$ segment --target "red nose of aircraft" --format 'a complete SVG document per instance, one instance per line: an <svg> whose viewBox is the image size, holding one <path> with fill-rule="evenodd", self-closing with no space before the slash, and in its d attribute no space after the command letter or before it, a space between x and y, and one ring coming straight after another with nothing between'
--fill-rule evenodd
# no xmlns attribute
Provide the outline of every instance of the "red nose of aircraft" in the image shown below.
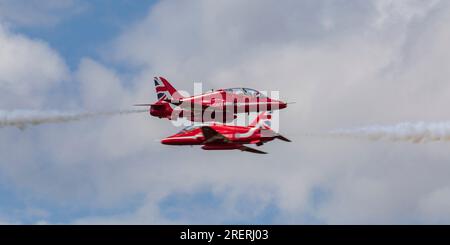
<svg viewBox="0 0 450 245"><path fill-rule="evenodd" d="M170 137L168 137L163 139L162 138L161 143L166 145L170 145L174 143L174 140Z"/></svg>
<svg viewBox="0 0 450 245"><path fill-rule="evenodd" d="M285 102L273 99L267 99L267 110L279 110L283 109L287 107L287 103L285 103Z"/></svg>
<svg viewBox="0 0 450 245"><path fill-rule="evenodd" d="M183 134L176 134L165 138L161 140L161 143L167 145L180 145L192 143L195 143L195 141L192 137L188 136L183 136Z"/></svg>

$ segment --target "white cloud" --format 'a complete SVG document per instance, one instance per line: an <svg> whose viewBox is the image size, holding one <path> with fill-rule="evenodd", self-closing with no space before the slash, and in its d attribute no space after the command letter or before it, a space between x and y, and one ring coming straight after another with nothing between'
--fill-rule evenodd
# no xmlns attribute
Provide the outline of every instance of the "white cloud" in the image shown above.
<svg viewBox="0 0 450 245"><path fill-rule="evenodd" d="M62 81L68 79L68 70L62 58L43 41L29 39L25 36L11 32L0 24L0 91L2 95L0 98L0 104L3 109L12 109L13 106L19 107L36 108L44 102L48 90Z"/></svg>
<svg viewBox="0 0 450 245"><path fill-rule="evenodd" d="M6 160L16 162L15 166L1 164L2 172L15 186L65 207L75 202L78 207L108 209L120 206L135 195L145 195L135 209L108 215L94 215L75 219L74 223L198 223L188 212L204 217L204 223L221 223L234 218L253 219L273 202L279 210L275 222L303 223L310 215L326 223L433 223L437 214L446 212L446 198L438 198L449 184L446 174L450 170L446 163L449 156L446 144L413 145L400 143L321 139L307 136L301 133L371 123L387 123L414 120L442 120L450 117L450 112L443 109L448 102L450 87L446 81L450 74L445 65L450 56L446 48L450 34L447 24L450 17L449 3L406 1L399 3L380 1L288 1L281 3L273 1L211 1L183 2L169 1L158 3L144 20L123 33L111 46L111 58L127 65L134 65L140 71L130 81L98 61L84 58L75 74L76 80L80 85L80 97L84 106L101 108L150 102L154 100L151 78L154 74L163 75L173 81L175 87L186 90L192 88L191 81L205 81L209 87L229 87L243 85L263 90L280 89L281 96L298 103L281 112L281 131L295 143L273 142L263 147L271 153L264 157L238 152L206 152L197 148L161 146L156 140L177 130L168 123L145 115L132 118L117 118L67 126L43 127L18 135L13 132L3 132L10 141L0 143L12 155ZM207 210L181 210L181 218L173 219L163 216L161 202L174 194L193 196L200 191L208 191L223 198L214 215L206 217ZM327 193L324 201L312 200L313 191L318 188ZM239 204L253 206L254 212L239 208ZM22 145L20 152L10 143ZM44 154L45 163L38 160ZM436 206L441 211L431 212ZM444 217L440 222L450 221Z"/></svg>
<svg viewBox="0 0 450 245"><path fill-rule="evenodd" d="M122 85L121 86L120 78L112 71L93 60L85 58L80 63L76 78L79 82L82 96L83 96L82 100L85 108L99 108L103 109L108 108L118 108L120 105L126 92Z"/></svg>
<svg viewBox="0 0 450 245"><path fill-rule="evenodd" d="M391 25L408 23L410 21L414 18L422 18L433 8L441 1L439 0L424 1L422 0L380 0L374 1L378 14L378 19L374 23L375 27L381 28L386 25Z"/></svg>
<svg viewBox="0 0 450 245"><path fill-rule="evenodd" d="M267 183L267 172L271 173L270 184L276 187L277 204L287 216L293 216L292 222L301 222L304 212L312 212L325 222L336 223L398 223L409 222L418 216L415 207L405 208L405 203L418 203L426 193L439 186L440 182L427 178L428 184L421 192L397 183L407 167L410 178L420 173L430 148L442 148L434 145L417 149L408 145L393 146L362 142L330 142L326 140L303 139L300 132L319 131L342 126L378 122L395 122L414 119L419 120L445 119L448 113L437 109L447 97L445 91L437 98L433 92L420 93L430 82L424 76L433 76L437 86L445 86L449 70L440 66L450 55L444 54L447 28L448 5L444 3L412 1L394 2L382 1L348 4L342 7L337 3L325 1L319 3L287 2L281 4L270 2L220 2L212 4L200 1L182 7L175 3L162 3L155 7L146 19L121 36L115 44L118 52L114 55L124 62L132 62L179 81L206 80L210 86L237 86L241 83L261 89L279 89L282 96L298 102L282 114L282 130L295 139L295 145L280 145L273 143L271 154L264 162L274 161L279 156L282 160L278 170L259 165L259 161L246 158L247 163L258 167L249 172L229 163L229 157L219 153L219 163L241 170L232 178L223 171L212 178L213 185L241 186L244 178L256 185ZM311 210L310 192L317 185L330 190L331 198L317 210ZM406 163L411 159L404 155L413 148L420 157L411 165ZM179 8L176 20L163 17ZM436 54L423 52L431 41ZM439 165L446 158L436 158L431 164ZM385 163L380 170L376 167L382 159ZM394 171L388 176L382 174L390 168ZM276 150L285 152L284 158L280 156ZM437 40L435 34L445 32ZM204 175L192 174L204 180ZM442 63L436 63L437 59L445 59ZM389 151L389 159L382 158ZM410 56L420 56L410 61Z"/></svg>
<svg viewBox="0 0 450 245"><path fill-rule="evenodd" d="M450 188L447 186L436 190L430 193L424 198L420 202L418 207L423 219L438 223L447 223L450 218L450 212L449 208L450 202Z"/></svg>

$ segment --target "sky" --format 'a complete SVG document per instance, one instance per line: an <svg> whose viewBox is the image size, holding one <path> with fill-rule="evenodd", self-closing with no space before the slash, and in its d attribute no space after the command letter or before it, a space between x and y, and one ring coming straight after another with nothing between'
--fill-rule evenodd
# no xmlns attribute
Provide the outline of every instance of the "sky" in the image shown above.
<svg viewBox="0 0 450 245"><path fill-rule="evenodd" d="M178 89L193 92L193 82L203 82L203 89L234 87L250 87L265 91L278 90L282 99L297 102L280 112L280 132L294 142L275 141L260 148L270 154L260 155L236 151L204 151L197 147L162 146L158 140L179 131L170 122L141 114L87 120L66 124L39 125L22 131L15 128L0 128L0 224L448 224L450 220L450 156L448 141L414 143L322 137L314 137L315 133L336 129L378 124L392 125L403 122L437 122L450 120L450 111L445 108L450 102L450 49L450 2L435 0L375 0L371 1L343 0L272 0L164 1L0 0L0 110L32 109L37 110L104 110L128 108L135 103L150 103L156 100L152 80L154 76L164 76Z"/></svg>

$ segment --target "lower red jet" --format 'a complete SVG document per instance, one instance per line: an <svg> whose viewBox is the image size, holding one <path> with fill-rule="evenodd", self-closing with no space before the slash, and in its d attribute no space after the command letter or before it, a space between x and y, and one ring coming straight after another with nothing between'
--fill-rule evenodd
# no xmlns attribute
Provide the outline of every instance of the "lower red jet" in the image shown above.
<svg viewBox="0 0 450 245"><path fill-rule="evenodd" d="M271 115L263 112L248 126L236 126L213 123L194 126L188 126L178 133L169 137L165 138L161 141L162 144L171 145L203 145L201 149L208 150L238 150L261 154L266 154L268 153L249 147L243 145L246 144L255 144L259 146L276 138L287 142L291 142L290 140L275 132L270 127L270 123Z"/></svg>

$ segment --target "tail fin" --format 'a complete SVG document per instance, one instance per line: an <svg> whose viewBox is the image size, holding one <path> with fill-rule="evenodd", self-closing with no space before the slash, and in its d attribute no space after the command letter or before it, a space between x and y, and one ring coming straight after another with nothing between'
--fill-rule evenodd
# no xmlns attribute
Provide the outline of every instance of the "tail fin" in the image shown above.
<svg viewBox="0 0 450 245"><path fill-rule="evenodd" d="M291 142L291 140L272 130L271 125L271 121L272 117L271 112L266 111L259 114L257 117L249 126L254 127L260 127L262 136L269 137L274 137L283 141L287 142Z"/></svg>
<svg viewBox="0 0 450 245"><path fill-rule="evenodd" d="M264 111L265 112L261 112L253 122L248 125L251 127L259 127L265 129L271 129L271 120L272 116L270 112Z"/></svg>
<svg viewBox="0 0 450 245"><path fill-rule="evenodd" d="M154 83L158 101L165 100L171 100L174 96L176 100L177 99L181 98L181 97L177 91L165 78L161 77L154 77Z"/></svg>

